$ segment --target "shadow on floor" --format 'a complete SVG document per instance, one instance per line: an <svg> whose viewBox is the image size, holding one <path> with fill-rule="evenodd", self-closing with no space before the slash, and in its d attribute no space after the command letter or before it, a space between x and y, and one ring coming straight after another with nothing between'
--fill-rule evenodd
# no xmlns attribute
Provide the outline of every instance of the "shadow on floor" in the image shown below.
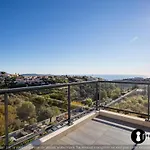
<svg viewBox="0 0 150 150"><path fill-rule="evenodd" d="M92 120L106 124L112 126L119 128L124 129L128 131L133 131L133 130L129 128L132 128L141 129L146 132L150 132L150 128L134 124L119 120L106 117L100 116L95 117L98 119L103 119L101 120L96 120L92 119ZM105 121L109 121L110 122L105 122ZM114 124L115 123L117 124Z"/></svg>

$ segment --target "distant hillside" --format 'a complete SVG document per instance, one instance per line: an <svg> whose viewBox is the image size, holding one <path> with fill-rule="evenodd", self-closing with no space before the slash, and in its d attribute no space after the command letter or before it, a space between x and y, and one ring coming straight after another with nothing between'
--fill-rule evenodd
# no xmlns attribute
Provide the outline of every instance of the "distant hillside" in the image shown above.
<svg viewBox="0 0 150 150"><path fill-rule="evenodd" d="M23 76L40 76L51 75L49 74L40 74L32 73L30 74L20 74Z"/></svg>

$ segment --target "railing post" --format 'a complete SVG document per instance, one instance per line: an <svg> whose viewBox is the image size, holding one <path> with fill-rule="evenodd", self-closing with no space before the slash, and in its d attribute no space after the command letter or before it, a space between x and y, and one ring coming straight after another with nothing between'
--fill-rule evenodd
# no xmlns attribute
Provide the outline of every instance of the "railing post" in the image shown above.
<svg viewBox="0 0 150 150"><path fill-rule="evenodd" d="M102 83L98 82L99 86L99 97L98 97L99 99L98 103L99 101L98 105L99 107L98 107L100 111L100 106L101 98L101 84Z"/></svg>
<svg viewBox="0 0 150 150"><path fill-rule="evenodd" d="M5 149L7 149L9 145L9 141L8 132L8 96L6 92L4 95L4 99L5 113Z"/></svg>
<svg viewBox="0 0 150 150"><path fill-rule="evenodd" d="M148 83L148 90L147 88L148 96L148 122L150 119L150 85Z"/></svg>
<svg viewBox="0 0 150 150"><path fill-rule="evenodd" d="M79 85L80 91L80 100L82 96L81 91L83 86L81 85Z"/></svg>
<svg viewBox="0 0 150 150"><path fill-rule="evenodd" d="M98 112L99 108L99 86L97 81L96 83L96 109Z"/></svg>
<svg viewBox="0 0 150 150"><path fill-rule="evenodd" d="M68 85L68 125L71 125L71 105L70 92L70 85Z"/></svg>

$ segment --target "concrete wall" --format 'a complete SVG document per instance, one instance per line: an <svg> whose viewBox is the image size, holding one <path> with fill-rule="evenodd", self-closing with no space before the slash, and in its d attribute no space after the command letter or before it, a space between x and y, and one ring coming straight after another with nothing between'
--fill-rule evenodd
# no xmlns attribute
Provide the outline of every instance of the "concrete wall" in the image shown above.
<svg viewBox="0 0 150 150"><path fill-rule="evenodd" d="M104 110L100 110L99 115L104 116L109 118L113 118L119 120L125 121L133 124L144 126L146 127L150 127L150 122L149 121L145 121L145 119L137 117L126 115L113 112Z"/></svg>

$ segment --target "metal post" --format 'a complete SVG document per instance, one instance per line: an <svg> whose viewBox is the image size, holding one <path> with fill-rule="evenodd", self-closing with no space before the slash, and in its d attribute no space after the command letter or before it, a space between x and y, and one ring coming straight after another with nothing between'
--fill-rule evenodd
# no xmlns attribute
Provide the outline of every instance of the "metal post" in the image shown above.
<svg viewBox="0 0 150 150"><path fill-rule="evenodd" d="M6 92L4 95L5 112L5 148L6 150L9 145L9 141L8 132L8 96Z"/></svg>
<svg viewBox="0 0 150 150"><path fill-rule="evenodd" d="M82 96L81 91L83 86L81 85L79 86L80 90L80 100Z"/></svg>
<svg viewBox="0 0 150 150"><path fill-rule="evenodd" d="M121 94L123 91L123 84L121 84Z"/></svg>
<svg viewBox="0 0 150 150"><path fill-rule="evenodd" d="M147 90L148 94L148 122L150 119L150 85L148 83L148 90L147 88L148 92Z"/></svg>
<svg viewBox="0 0 150 150"><path fill-rule="evenodd" d="M70 85L68 85L68 125L71 125L71 105L70 92Z"/></svg>
<svg viewBox="0 0 150 150"><path fill-rule="evenodd" d="M99 100L98 103L99 101L98 106L98 110L100 110L100 106L101 98L101 84L102 83L98 82L99 86L99 98L98 96Z"/></svg>
<svg viewBox="0 0 150 150"><path fill-rule="evenodd" d="M98 112L99 108L99 91L98 82L96 82L96 109Z"/></svg>

